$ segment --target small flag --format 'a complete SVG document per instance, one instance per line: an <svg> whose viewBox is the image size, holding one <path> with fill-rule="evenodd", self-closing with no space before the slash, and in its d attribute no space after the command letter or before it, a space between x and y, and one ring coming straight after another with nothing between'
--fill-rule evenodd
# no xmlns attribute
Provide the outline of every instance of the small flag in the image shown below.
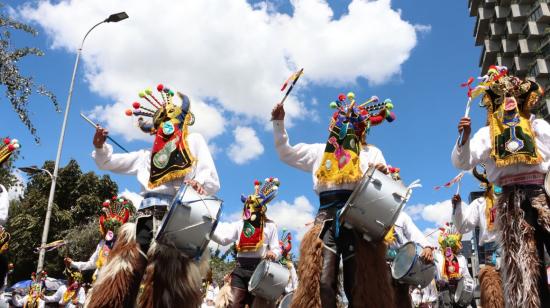
<svg viewBox="0 0 550 308"><path fill-rule="evenodd" d="M461 181L462 177L464 176L464 172L461 172L451 180L448 182L444 184L439 186L435 186L434 189L435 190L439 190L444 187L447 188L451 187L452 186L456 183Z"/></svg>

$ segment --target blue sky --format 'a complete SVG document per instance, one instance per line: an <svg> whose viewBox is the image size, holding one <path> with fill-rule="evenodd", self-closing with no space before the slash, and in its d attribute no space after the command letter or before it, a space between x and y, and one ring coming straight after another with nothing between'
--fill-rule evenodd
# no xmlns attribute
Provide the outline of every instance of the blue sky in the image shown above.
<svg viewBox="0 0 550 308"><path fill-rule="evenodd" d="M212 29L205 28L193 37L204 42L209 50L200 50L194 42L187 45L181 42L194 28L169 29L170 17L163 20L163 14L147 13L145 1L132 2L121 0L106 4L106 9L93 1L53 1L51 6L30 1L24 10L20 1L5 1L18 17L28 20L40 31L39 36L15 35L15 45L30 45L39 47L47 53L42 58L28 58L21 62L22 71L35 77L36 82L44 84L55 93L64 109L77 45L85 30L103 17L120 10L127 10L131 18L118 24L104 24L90 35L84 48L84 61L78 72L62 158L62 166L71 158L77 159L82 168L100 173L91 158L93 129L79 117L78 112L94 113L99 121L116 129L112 136L131 150L151 147L149 142L135 139L139 132L125 133L125 124L107 118L124 118L123 114L104 108L122 99L128 104L137 98L129 93L161 82L192 93L201 103L206 118L200 128L209 138L222 186L218 196L225 201L224 220L241 209L240 193L251 193L253 179L276 176L283 182L277 200L287 202L274 204L270 211L279 205L293 215L276 214L294 221L285 223L298 234L296 213L306 220L315 212L318 201L312 190L311 175L287 166L280 162L274 150L272 134L266 119L271 108L282 96L278 91L292 65L270 75L280 58L256 51L259 46L273 51L289 43L289 56L296 67L305 66L305 80L298 83L296 95L289 104L293 127L288 128L291 142L322 142L326 141L328 117L332 113L327 104L343 92L353 91L360 100L377 94L381 99L392 98L398 120L372 128L368 141L382 150L388 163L399 167L406 183L420 178L424 188L415 190L407 206L420 229L434 228L449 206L444 201L450 199L455 189L433 190L433 186L447 182L459 172L450 163L450 153L457 136L456 125L464 111L466 96L459 84L471 76L478 76L480 48L474 46L472 33L475 20L468 16L467 1L424 1L396 0L382 10L394 17L364 25L354 17L337 26L330 23L351 16L351 4L358 5L367 1L329 1L328 7L335 14L324 23L310 22L307 16L294 23L294 6L287 1L258 2L248 9L243 1L235 13L248 12L255 17L247 19L241 49L229 52L227 59L214 52L235 46L223 44L228 32L242 20L229 18L209 19L209 23L228 22ZM29 108L42 143L37 145L4 99L0 106L2 117L2 134L18 138L23 145L17 166L40 164L55 157L62 117L44 97L33 96ZM172 47L181 52L181 60L193 72L193 62L202 67L191 78L185 77L186 71L178 66L177 52L165 66L158 57L165 51L173 54ZM161 29L165 23L168 31L138 41L144 18ZM154 65L148 66L148 57L125 67L115 60L135 57L149 48L154 51ZM135 178L110 174L117 182L121 190L139 191ZM256 136L261 146L247 138L244 145L232 133L239 126ZM320 15L312 9L325 9L324 1L300 0L292 3L308 6L313 16ZM484 125L484 110L474 106L472 113L474 129ZM477 189L477 182L467 175L462 182L463 199L467 192ZM289 31L283 40L264 33ZM265 22L265 16L280 16L275 26ZM174 9L195 9L191 3L175 5ZM189 81L189 85L172 83L171 79ZM404 55L406 59L390 64L395 58ZM207 17L209 13L202 7L197 9ZM314 46L300 46L302 40ZM265 14L254 14L263 9ZM324 40L331 35L329 44ZM215 12L221 8L210 7Z"/></svg>

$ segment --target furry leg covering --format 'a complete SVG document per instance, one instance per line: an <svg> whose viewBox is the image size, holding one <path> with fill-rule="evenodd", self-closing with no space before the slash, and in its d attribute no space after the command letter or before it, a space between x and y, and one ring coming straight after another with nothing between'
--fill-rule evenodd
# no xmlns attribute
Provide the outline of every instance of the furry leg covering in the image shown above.
<svg viewBox="0 0 550 308"><path fill-rule="evenodd" d="M480 271L479 274L480 290L481 296L480 300L483 308L504 308L505 305L504 300L504 296L502 288L502 283L500 275L493 266L489 266L485 265Z"/></svg>
<svg viewBox="0 0 550 308"><path fill-rule="evenodd" d="M225 308L229 307L231 302L232 302L232 293L230 283L226 283L220 290L217 297L215 301L215 308Z"/></svg>
<svg viewBox="0 0 550 308"><path fill-rule="evenodd" d="M88 296L85 307L90 308L133 307L139 290L139 283L141 279L145 265L136 240L136 225L132 223L126 223L120 228L116 242L111 252L107 263L99 271L97 280L93 283L93 288Z"/></svg>
<svg viewBox="0 0 550 308"><path fill-rule="evenodd" d="M398 308L408 308L412 307L412 301L408 285L399 283L400 282L395 281L394 283L393 281L395 307Z"/></svg>
<svg viewBox="0 0 550 308"><path fill-rule="evenodd" d="M201 275L199 265L194 262L177 249L171 246L154 242L151 246L148 253L148 263L143 282L143 292L140 296L139 301L139 307L145 308L170 307L195 308L200 306L202 302L202 295L200 291L201 285Z"/></svg>
<svg viewBox="0 0 550 308"><path fill-rule="evenodd" d="M300 261L298 265L298 274L300 278L300 282L294 294L291 305L292 308L321 308L320 283L323 260L322 254L323 252L323 243L321 239L319 239L319 235L323 228L323 224L317 224L312 227L305 235L301 243L300 250Z"/></svg>
<svg viewBox="0 0 550 308"><path fill-rule="evenodd" d="M385 259L387 248L386 244L382 242L368 242L356 235L355 246L355 257L356 267L355 286L353 289L353 303L354 307L380 308L381 307L395 307L394 290L392 284L392 279Z"/></svg>
<svg viewBox="0 0 550 308"><path fill-rule="evenodd" d="M497 225L499 229L500 242L502 243L503 255L504 290L506 297L507 306L512 307L534 308L540 307L540 303L538 285L540 260L538 258L535 237L535 229L524 220L524 211L520 208L521 203L526 197L524 191L513 189L510 191L505 191L499 199L499 207L497 213Z"/></svg>

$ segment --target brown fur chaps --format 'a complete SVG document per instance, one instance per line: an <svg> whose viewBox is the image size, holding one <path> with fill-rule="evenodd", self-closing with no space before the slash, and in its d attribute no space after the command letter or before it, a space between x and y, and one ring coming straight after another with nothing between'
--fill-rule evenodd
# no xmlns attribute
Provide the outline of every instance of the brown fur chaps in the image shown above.
<svg viewBox="0 0 550 308"><path fill-rule="evenodd" d="M504 308L505 304L504 299L504 295L502 287L502 283L500 275L495 267L486 265L480 270L479 275L480 290L481 296L480 300L483 308Z"/></svg>
<svg viewBox="0 0 550 308"><path fill-rule="evenodd" d="M305 235L301 243L300 250L300 261L298 265L298 273L300 280L300 282L294 294L291 306L293 308L321 308L320 283L323 260L322 254L323 252L323 241L318 237L324 225L318 224L312 227Z"/></svg>

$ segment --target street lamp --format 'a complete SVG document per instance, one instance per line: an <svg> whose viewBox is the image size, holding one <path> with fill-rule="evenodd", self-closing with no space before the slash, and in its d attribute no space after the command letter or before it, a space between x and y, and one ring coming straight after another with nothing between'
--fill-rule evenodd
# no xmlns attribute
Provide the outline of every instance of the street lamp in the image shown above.
<svg viewBox="0 0 550 308"><path fill-rule="evenodd" d="M47 242L48 235L54 196L60 160L64 138L68 115L69 113L75 77L84 42L91 31L101 24L112 22L118 22L128 18L128 15L124 12L113 14L104 20L96 24L87 31L78 50L76 59L73 70L66 106L57 152L53 174L51 175L52 179L47 208L40 251L37 268L37 273L42 272L45 254L45 246Z"/></svg>
<svg viewBox="0 0 550 308"><path fill-rule="evenodd" d="M43 172L49 175L49 176L53 181L53 176L49 170L37 167L38 166L32 165L34 166L22 167L21 167L16 168L28 174L35 174L41 172Z"/></svg>

